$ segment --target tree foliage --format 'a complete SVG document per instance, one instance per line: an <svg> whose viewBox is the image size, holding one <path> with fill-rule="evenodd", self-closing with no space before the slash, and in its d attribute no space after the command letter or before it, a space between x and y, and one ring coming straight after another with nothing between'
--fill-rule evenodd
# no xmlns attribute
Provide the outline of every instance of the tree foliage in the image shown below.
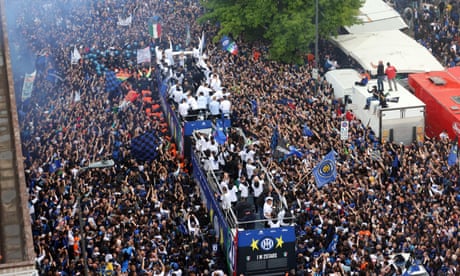
<svg viewBox="0 0 460 276"><path fill-rule="evenodd" d="M232 34L233 38L241 37L246 41L261 40L268 41L270 45L270 58L289 63L298 61L299 57L310 51L310 45L315 41L315 0L202 0L202 4L206 10L205 14L199 19L202 23L208 21L215 23L219 23L220 27L216 40L225 35ZM348 26L358 22L357 16L363 0L319 0L319 22L318 27L320 37L325 38L336 35L341 26Z"/></svg>

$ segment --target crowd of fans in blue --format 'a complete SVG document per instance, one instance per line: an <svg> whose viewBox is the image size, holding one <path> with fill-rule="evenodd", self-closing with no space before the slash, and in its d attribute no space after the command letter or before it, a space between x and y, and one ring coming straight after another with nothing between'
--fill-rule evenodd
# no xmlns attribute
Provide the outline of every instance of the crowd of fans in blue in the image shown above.
<svg viewBox="0 0 460 276"><path fill-rule="evenodd" d="M197 1L95 1L67 0L55 1L14 2L16 26L10 26L10 48L13 53L31 52L37 55L37 72L32 97L18 104L34 246L40 275L83 275L85 263L81 258L82 244L86 245L88 270L94 275L225 275L225 261L209 222L209 214L201 202L199 189L191 178L189 161L175 153L169 134L163 131L165 119L160 112L149 114L143 96L127 102L125 96L130 91L150 90L154 101L158 100L156 76L164 69L152 60L151 65L137 64L135 50L149 46L153 55L156 46L167 50L170 38L174 50L184 50L197 44L203 31L206 35L205 51L208 69L219 78L228 98L234 103L230 112L234 127L240 127L252 143L237 143L231 139L216 148L227 156L218 167L225 172L229 183L261 183L265 190L255 197L265 198L276 196L263 178L259 162L274 176L275 186L286 201L290 213L296 217L297 249L297 268L293 275L391 275L399 273L389 263L390 255L401 252L410 253L415 263L422 264L431 275L455 275L459 273L459 164L449 166L447 161L454 137L425 137L424 141L405 145L389 142L380 143L370 128L346 111L334 97L333 90L325 80L315 81L312 77L313 64L296 65L280 64L267 59L267 46L258 43L250 44L237 40L239 52L234 56L210 42L216 33L216 26L196 24L196 19L203 11ZM457 31L457 7L452 3L438 13L419 7L419 16L415 18L416 38L448 67L458 62ZM133 158L130 147L132 139L150 131L157 131L160 138L159 155L154 160L140 161ZM337 179L319 190L316 186L311 170L331 149L337 152ZM276 127L282 145L294 145L298 153L286 158L274 155L270 140ZM127 72L131 76L117 88L107 92L105 75L115 69ZM152 18L162 23L162 39L153 39L147 30ZM108 158L115 160L115 167L81 170L92 162ZM342 120L349 120L349 139L341 142L339 128ZM71 64L70 56L76 46L83 58L76 64ZM197 89L185 65L184 77L190 81L185 91ZM334 54L329 45L321 43L321 56ZM333 235L339 236L336 248L331 251L327 249ZM120 18L125 19L132 15L132 22L126 26L116 25ZM79 219L79 194L81 198L83 226ZM13 58L13 66L22 62L19 54ZM261 209L264 201L251 201ZM21 91L22 81L17 80L16 90ZM254 197L254 189L248 189L248 197ZM174 70L180 66L160 64ZM191 42L187 42L187 28L190 32ZM305 133L303 125L308 125L310 132Z"/></svg>

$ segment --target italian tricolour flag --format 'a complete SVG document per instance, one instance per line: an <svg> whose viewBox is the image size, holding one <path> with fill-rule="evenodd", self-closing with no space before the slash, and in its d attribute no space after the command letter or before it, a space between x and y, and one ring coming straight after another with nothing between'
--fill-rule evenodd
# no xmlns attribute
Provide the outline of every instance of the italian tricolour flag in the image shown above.
<svg viewBox="0 0 460 276"><path fill-rule="evenodd" d="M161 37L161 25L158 23L154 23L149 26L149 32L152 37L156 39Z"/></svg>

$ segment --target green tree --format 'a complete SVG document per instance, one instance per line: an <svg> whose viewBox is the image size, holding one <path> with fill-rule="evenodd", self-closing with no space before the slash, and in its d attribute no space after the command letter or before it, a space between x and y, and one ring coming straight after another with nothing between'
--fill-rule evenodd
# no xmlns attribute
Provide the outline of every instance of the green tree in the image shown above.
<svg viewBox="0 0 460 276"><path fill-rule="evenodd" d="M241 37L247 41L263 40L269 42L270 48L269 54L271 59L289 63L298 62L301 56L311 51L309 46L315 41L315 0L202 0L202 4L206 11L199 21L204 22L220 23L220 30L215 38L216 42L222 35L232 34L234 38ZM340 26L349 26L358 22L357 16L363 0L319 0L319 34L321 38L337 35Z"/></svg>

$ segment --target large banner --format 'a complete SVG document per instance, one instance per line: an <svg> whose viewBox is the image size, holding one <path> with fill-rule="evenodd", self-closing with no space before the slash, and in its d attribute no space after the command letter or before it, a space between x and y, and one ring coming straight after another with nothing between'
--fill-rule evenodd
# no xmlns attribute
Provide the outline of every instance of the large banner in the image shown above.
<svg viewBox="0 0 460 276"><path fill-rule="evenodd" d="M22 98L21 96L22 101L23 101L31 97L33 89L33 86L36 75L36 71L32 72L34 73L28 74L26 72L24 79L23 87L22 92Z"/></svg>
<svg viewBox="0 0 460 276"><path fill-rule="evenodd" d="M257 275L279 273L279 275L284 275L290 270L296 268L295 241L296 243L295 230L293 226L286 226L288 227L258 229L254 230L246 230L238 232L237 270L237 275Z"/></svg>
<svg viewBox="0 0 460 276"><path fill-rule="evenodd" d="M137 50L137 64L146 63L150 63L151 61L151 56L150 47L145 47L145 48Z"/></svg>

